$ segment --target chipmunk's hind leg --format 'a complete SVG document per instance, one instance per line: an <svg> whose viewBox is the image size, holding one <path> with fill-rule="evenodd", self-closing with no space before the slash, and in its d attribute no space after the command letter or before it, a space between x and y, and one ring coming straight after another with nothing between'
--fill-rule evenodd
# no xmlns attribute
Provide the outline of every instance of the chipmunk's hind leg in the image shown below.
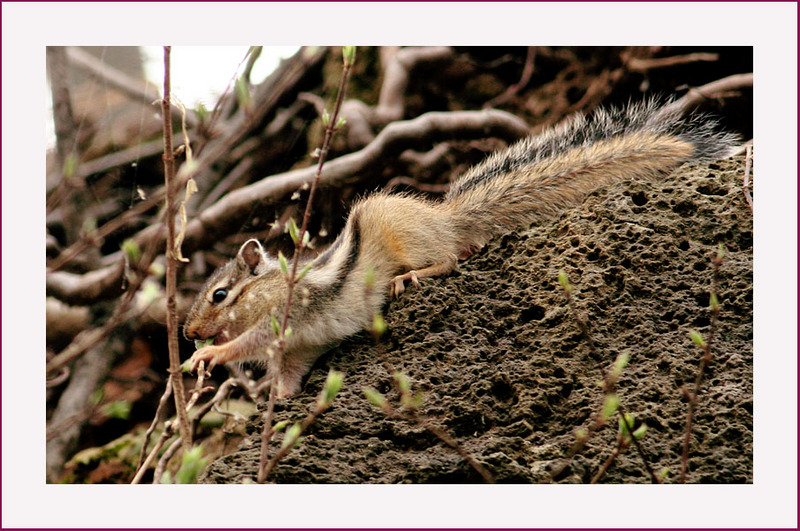
<svg viewBox="0 0 800 531"><path fill-rule="evenodd" d="M449 254L446 260L437 264L416 270L411 270L406 273L397 276L391 281L390 288L390 296L394 298L399 297L405 290L404 282L410 280L414 286L419 287L419 279L427 277L439 276L448 274L456 268L457 258L456 254Z"/></svg>

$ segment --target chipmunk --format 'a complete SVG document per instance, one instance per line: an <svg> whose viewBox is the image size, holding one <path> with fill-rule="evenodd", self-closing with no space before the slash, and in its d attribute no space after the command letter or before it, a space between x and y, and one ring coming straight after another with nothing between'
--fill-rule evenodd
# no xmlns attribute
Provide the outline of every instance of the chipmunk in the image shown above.
<svg viewBox="0 0 800 531"><path fill-rule="evenodd" d="M277 374L277 396L286 397L296 394L313 363L329 346L370 326L388 298L402 294L408 281L417 286L421 278L449 274L460 260L470 256L495 236L558 213L581 202L588 193L605 184L625 179L657 177L669 173L687 161L715 160L732 155L737 136L719 131L715 122L704 115L682 116L681 112L650 101L614 110L599 110L589 117L577 116L537 136L530 137L492 155L455 180L441 203L405 194L390 195L379 191L354 204L343 230L329 248L311 260L311 269L294 288L303 294L290 310L291 335L287 337L282 355L276 356L272 316L279 320L285 310L288 291L287 282L277 260L267 255L255 238L243 243L235 258L214 273L201 290L184 323L186 339L214 339L213 344L198 349L188 362L194 371L201 360L213 365L237 361L260 361ZM374 280L374 289L368 286L367 276Z"/></svg>

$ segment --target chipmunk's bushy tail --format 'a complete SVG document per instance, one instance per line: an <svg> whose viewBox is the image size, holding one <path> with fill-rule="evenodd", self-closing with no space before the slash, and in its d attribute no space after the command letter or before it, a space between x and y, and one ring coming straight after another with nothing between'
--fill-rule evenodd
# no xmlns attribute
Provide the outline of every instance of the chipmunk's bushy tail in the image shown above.
<svg viewBox="0 0 800 531"><path fill-rule="evenodd" d="M493 236L557 213L582 201L589 192L604 184L632 178L653 178L669 173L687 161L715 160L730 156L738 139L735 135L719 131L716 121L705 115L683 116L679 109L663 106L653 100L619 109L599 110L589 117L577 116L560 125L537 136L529 137L490 157L453 182L449 192L441 206L448 210L459 238L466 248L480 247Z"/></svg>

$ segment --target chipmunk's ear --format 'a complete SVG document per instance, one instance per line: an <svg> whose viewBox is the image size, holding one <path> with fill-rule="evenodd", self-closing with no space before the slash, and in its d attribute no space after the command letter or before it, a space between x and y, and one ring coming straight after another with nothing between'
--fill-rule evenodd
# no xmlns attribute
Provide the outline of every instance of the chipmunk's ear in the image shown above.
<svg viewBox="0 0 800 531"><path fill-rule="evenodd" d="M244 243L238 251L236 260L238 265L241 269L249 271L252 274L256 274L256 271L259 265L264 264L266 260L266 256L262 246L256 239L250 239Z"/></svg>

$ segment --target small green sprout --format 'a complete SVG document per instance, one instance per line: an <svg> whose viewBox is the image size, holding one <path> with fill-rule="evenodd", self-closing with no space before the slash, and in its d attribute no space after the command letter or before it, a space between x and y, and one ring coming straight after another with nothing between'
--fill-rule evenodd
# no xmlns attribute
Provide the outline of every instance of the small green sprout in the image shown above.
<svg viewBox="0 0 800 531"><path fill-rule="evenodd" d="M141 248L135 240L129 238L124 240L121 246L121 249L130 262L138 262L141 256Z"/></svg>
<svg viewBox="0 0 800 531"><path fill-rule="evenodd" d="M343 55L343 62L346 67L352 66L355 62L356 52L356 46L344 46L342 51Z"/></svg>
<svg viewBox="0 0 800 531"><path fill-rule="evenodd" d="M64 161L63 168L63 175L66 180L70 180L77 173L78 163L79 163L77 155L73 153L69 153L66 157Z"/></svg>
<svg viewBox="0 0 800 531"><path fill-rule="evenodd" d="M214 341L213 337L208 339L202 340L194 340L195 350L199 350L207 346L214 345Z"/></svg>
<svg viewBox="0 0 800 531"><path fill-rule="evenodd" d="M299 422L295 422L287 431L282 442L282 448L293 447L299 440L301 432L301 425Z"/></svg>
<svg viewBox="0 0 800 531"><path fill-rule="evenodd" d="M715 312L719 310L719 302L717 294L715 292L711 292L710 297L710 303L709 305L711 310Z"/></svg>
<svg viewBox="0 0 800 531"><path fill-rule="evenodd" d="M181 466L176 475L176 482L180 484L188 484L195 483L197 476L210 460L203 457L203 451L201 446L195 446L188 452L184 453Z"/></svg>
<svg viewBox="0 0 800 531"><path fill-rule="evenodd" d="M278 258L280 269L284 276L284 277L288 277L289 269L287 260L285 256L280 250L278 253Z"/></svg>
<svg viewBox="0 0 800 531"><path fill-rule="evenodd" d="M394 371L393 377L397 383L398 387L403 394L410 392L410 379L403 373L399 371Z"/></svg>
<svg viewBox="0 0 800 531"><path fill-rule="evenodd" d="M365 272L364 279L364 284L365 288L370 289L373 287L376 281L376 272L374 267L369 266Z"/></svg>
<svg viewBox="0 0 800 531"><path fill-rule="evenodd" d="M290 218L287 227L290 236L296 245L299 241L299 228L295 222L294 218Z"/></svg>
<svg viewBox="0 0 800 531"><path fill-rule="evenodd" d="M345 374L337 371L331 370L328 375L326 381L319 398L318 404L322 409L329 407L335 398L341 388Z"/></svg>
<svg viewBox="0 0 800 531"><path fill-rule="evenodd" d="M102 409L103 413L110 418L116 419L127 420L130 416L132 406L131 402L123 400L116 401L113 401L105 405Z"/></svg>
<svg viewBox="0 0 800 531"><path fill-rule="evenodd" d="M558 281L564 291L569 294L573 291L573 287L569 281L567 274L564 270L560 270L558 274Z"/></svg>
<svg viewBox="0 0 800 531"><path fill-rule="evenodd" d="M273 427L273 432L277 433L278 432L282 431L288 426L290 421L286 420L282 420L284 421L277 422Z"/></svg>
<svg viewBox="0 0 800 531"><path fill-rule="evenodd" d="M365 387L362 389L368 401L372 404L382 409L386 409L388 407L388 403L384 396L380 392L375 389L371 387Z"/></svg>
<svg viewBox="0 0 800 531"><path fill-rule="evenodd" d="M313 262L309 262L298 274L296 278L295 282L300 282L307 274L311 269L313 265ZM306 234L308 234L307 231Z"/></svg>
<svg viewBox="0 0 800 531"><path fill-rule="evenodd" d="M376 338L380 337L384 334L387 329L387 326L381 312L377 312L373 315L372 332Z"/></svg>
<svg viewBox="0 0 800 531"><path fill-rule="evenodd" d="M614 415L619 407L620 403L619 399L616 394L608 394L605 398L601 411L601 416L603 420L607 420Z"/></svg>
<svg viewBox="0 0 800 531"><path fill-rule="evenodd" d="M707 344L705 340L701 334L697 331L692 329L689 333L691 339L698 347L702 348L706 348Z"/></svg>
<svg viewBox="0 0 800 531"><path fill-rule="evenodd" d="M273 315L271 316L270 317L271 323L273 330L276 335L276 336L280 335L280 326L278 322L278 321L274 315Z"/></svg>

